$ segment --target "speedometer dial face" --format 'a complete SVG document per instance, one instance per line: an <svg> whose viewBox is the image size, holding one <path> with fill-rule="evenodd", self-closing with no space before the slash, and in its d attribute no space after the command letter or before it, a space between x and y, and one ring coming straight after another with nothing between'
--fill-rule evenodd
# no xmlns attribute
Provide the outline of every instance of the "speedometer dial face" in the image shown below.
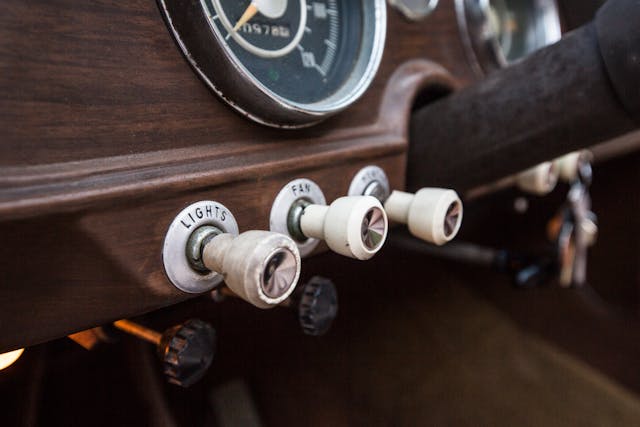
<svg viewBox="0 0 640 427"><path fill-rule="evenodd" d="M263 124L280 127L301 127L315 123L346 108L358 99L372 82L381 60L386 32L386 0L158 0L167 23L186 59L201 78L220 98L247 117Z"/></svg>
<svg viewBox="0 0 640 427"><path fill-rule="evenodd" d="M241 19L250 6L257 3L260 10L260 3L247 0L203 0L214 31L225 44L236 61L264 87L283 99L298 104L311 104L330 97L344 84L353 71L358 53L361 47L363 32L363 2L330 0L308 2L304 0L279 0L282 5L275 15L260 11L243 23ZM271 0L271 4L279 1Z"/></svg>

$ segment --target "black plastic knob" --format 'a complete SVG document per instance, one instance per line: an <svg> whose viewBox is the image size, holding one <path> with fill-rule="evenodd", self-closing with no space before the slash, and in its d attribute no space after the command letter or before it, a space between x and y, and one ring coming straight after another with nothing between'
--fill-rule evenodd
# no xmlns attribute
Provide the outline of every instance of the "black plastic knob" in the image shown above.
<svg viewBox="0 0 640 427"><path fill-rule="evenodd" d="M213 360L216 346L216 332L210 324L197 319L191 319L180 325L170 328L164 332L158 350L159 356L163 363L163 370L165 375L170 383L184 387L189 387L201 379L209 368Z"/></svg>
<svg viewBox="0 0 640 427"><path fill-rule="evenodd" d="M304 333L308 335L317 336L324 335L330 328L337 314L338 308L338 300L336 288L332 281L322 277L317 276L312 278L304 285L298 307L298 314L300 324Z"/></svg>

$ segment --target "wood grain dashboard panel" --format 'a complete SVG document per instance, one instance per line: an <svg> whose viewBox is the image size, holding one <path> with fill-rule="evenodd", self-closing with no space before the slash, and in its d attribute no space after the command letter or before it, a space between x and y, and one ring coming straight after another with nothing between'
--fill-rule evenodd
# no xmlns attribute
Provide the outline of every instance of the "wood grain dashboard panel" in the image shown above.
<svg viewBox="0 0 640 427"><path fill-rule="evenodd" d="M295 177L313 178L324 190L329 201L345 193L352 175L363 166L374 163L385 168L395 189L404 187L407 122L414 96L425 85L461 86L474 80L459 35L453 1L441 1L435 12L422 22L409 22L389 8L386 48L379 73L365 96L348 110L312 128L290 131L267 128L246 120L215 97L196 77L172 40L155 3L149 0L80 2L71 0L6 0L0 3L0 150L0 281L0 308L0 351L43 341L119 318L139 314L189 298L171 286L163 273L160 254L164 233L173 216L188 204L201 199L214 199L232 208L242 230L268 227L268 211L279 188Z"/></svg>

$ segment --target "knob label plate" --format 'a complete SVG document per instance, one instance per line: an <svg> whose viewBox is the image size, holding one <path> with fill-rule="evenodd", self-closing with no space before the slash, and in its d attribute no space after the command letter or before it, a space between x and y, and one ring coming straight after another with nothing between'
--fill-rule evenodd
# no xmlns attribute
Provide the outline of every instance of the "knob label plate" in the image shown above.
<svg viewBox="0 0 640 427"><path fill-rule="evenodd" d="M288 227L288 218L289 212L295 202L301 199L308 200L311 204L326 205L326 199L320 187L314 182L305 178L300 178L292 181L285 185L276 197L272 206L270 217L270 230L276 232L292 237ZM320 242L316 239L310 238L303 242L296 242L301 256L305 256L311 253Z"/></svg>
<svg viewBox="0 0 640 427"><path fill-rule="evenodd" d="M312 193L312 182L307 180L298 180L291 183L290 187L289 187L294 197L298 198Z"/></svg>
<svg viewBox="0 0 640 427"><path fill-rule="evenodd" d="M390 186L388 178L383 169L374 165L369 165L360 170L353 178L348 191L348 195L350 196L371 195L378 198L382 204L386 200L380 200L380 196L385 199L390 195ZM367 194L367 189L376 182L380 187L379 194Z"/></svg>
<svg viewBox="0 0 640 427"><path fill-rule="evenodd" d="M190 206L186 214L181 216L180 223L185 229L190 230L197 225L198 227L204 224L200 223L203 219L220 221L224 223L230 216L229 212L221 205L215 202L203 204L201 202Z"/></svg>
<svg viewBox="0 0 640 427"><path fill-rule="evenodd" d="M235 218L225 206L215 201L201 201L188 206L177 215L169 227L165 239L163 249L163 261L166 275L174 286L187 293L202 293L212 290L221 283L223 279L221 275L215 272L204 274L195 271L189 263L186 253L187 243L192 233L201 226L211 225L226 233L238 236L239 230Z"/></svg>

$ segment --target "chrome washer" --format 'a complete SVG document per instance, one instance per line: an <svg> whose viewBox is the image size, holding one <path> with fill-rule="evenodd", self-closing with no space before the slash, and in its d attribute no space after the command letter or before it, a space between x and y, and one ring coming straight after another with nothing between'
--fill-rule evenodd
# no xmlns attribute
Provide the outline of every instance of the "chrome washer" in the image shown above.
<svg viewBox="0 0 640 427"><path fill-rule="evenodd" d="M274 200L270 215L270 230L276 232L286 235L296 241L301 257L308 255L315 249L319 242L317 239L309 238L302 242L298 241L291 235L288 225L289 212L294 203L299 200L305 200L312 204L326 205L326 199L320 187L314 182L306 178L302 178L291 181L284 186Z"/></svg>
<svg viewBox="0 0 640 427"><path fill-rule="evenodd" d="M361 169L353 178L348 191L348 196L353 196L370 195L376 197L383 204L389 196L391 192L388 177L382 168L374 165L370 165ZM375 191L371 191L373 186L376 186Z"/></svg>
<svg viewBox="0 0 640 427"><path fill-rule="evenodd" d="M207 274L201 274L192 268L187 258L186 252L188 240L193 232L200 227L206 225L211 225L226 233L238 235L239 229L235 218L225 206L215 201L199 201L185 208L177 215L168 228L163 247L163 262L166 274L175 287L187 293L202 293L210 291L216 287L223 281L223 277L214 271Z"/></svg>

